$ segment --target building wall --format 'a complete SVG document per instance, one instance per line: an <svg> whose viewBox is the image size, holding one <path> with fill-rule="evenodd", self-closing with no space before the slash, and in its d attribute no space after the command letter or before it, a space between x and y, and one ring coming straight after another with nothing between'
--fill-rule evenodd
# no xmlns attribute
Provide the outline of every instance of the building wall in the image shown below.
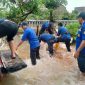
<svg viewBox="0 0 85 85"><path fill-rule="evenodd" d="M83 12L85 12L85 7L76 7L75 9L78 13Z"/></svg>

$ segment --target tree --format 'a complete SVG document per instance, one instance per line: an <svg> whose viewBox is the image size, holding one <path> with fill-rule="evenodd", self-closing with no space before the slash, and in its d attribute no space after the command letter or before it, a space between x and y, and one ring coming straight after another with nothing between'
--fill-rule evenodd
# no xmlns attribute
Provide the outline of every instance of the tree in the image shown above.
<svg viewBox="0 0 85 85"><path fill-rule="evenodd" d="M31 14L33 15L33 17L37 17L34 19L38 18L42 19L46 18L47 19L49 14L48 10L49 8L50 14L50 20L53 20L53 10L62 5L66 5L67 3L67 1L65 0L1 0L1 2L0 3L3 4L4 8L6 8L8 12L6 12L7 14L6 13L7 17L6 15L7 18L16 22L19 22L24 20L29 17L27 16Z"/></svg>
<svg viewBox="0 0 85 85"><path fill-rule="evenodd" d="M62 5L66 5L67 4L67 0L44 0L44 5L45 3L46 8L48 8L50 12L50 20L53 20L53 10L57 8Z"/></svg>
<svg viewBox="0 0 85 85"><path fill-rule="evenodd" d="M73 39L72 43L73 42L75 42L76 38L76 36L78 29L80 26L81 25L77 22L72 23L66 25L66 26L68 29Z"/></svg>
<svg viewBox="0 0 85 85"><path fill-rule="evenodd" d="M0 7L0 18L5 18L6 16L6 12L7 12L5 8L4 10L3 6L1 9Z"/></svg>
<svg viewBox="0 0 85 85"><path fill-rule="evenodd" d="M78 14L79 13L75 10L74 9L70 15L70 19L75 20L77 18Z"/></svg>
<svg viewBox="0 0 85 85"><path fill-rule="evenodd" d="M32 14L37 14L39 9L38 5L39 7L39 3L42 3L40 1L36 0L1 0L3 4L3 6L8 8L9 9L10 9L7 14L7 18L12 20L16 22L22 21L26 19L28 16L28 15L34 13Z"/></svg>
<svg viewBox="0 0 85 85"><path fill-rule="evenodd" d="M65 12L62 17L63 20L69 20L69 17L71 15L67 12Z"/></svg>
<svg viewBox="0 0 85 85"><path fill-rule="evenodd" d="M64 13L63 18L62 16L63 19L66 18L70 20L76 20L77 16L78 16L78 12L75 10L73 10L72 13L67 13L69 12Z"/></svg>

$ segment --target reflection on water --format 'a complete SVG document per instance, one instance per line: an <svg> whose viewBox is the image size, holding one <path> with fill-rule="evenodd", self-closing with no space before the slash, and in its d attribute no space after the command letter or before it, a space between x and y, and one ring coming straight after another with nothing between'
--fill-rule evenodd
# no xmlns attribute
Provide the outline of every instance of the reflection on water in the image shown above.
<svg viewBox="0 0 85 85"><path fill-rule="evenodd" d="M46 47L46 46L44 43L43 46L42 46L40 51L41 55L41 60L37 60L37 64L36 66L32 66L31 63L30 58L29 60L25 60L25 61L28 65L28 67L27 68L12 74L10 74L6 76L1 80L3 81L0 81L0 85L85 85L85 78L81 75L77 66L77 62L76 61L73 57L73 55L72 57L73 53L70 53L66 52L65 48L59 49L57 51L53 58L50 58L48 54L49 53L45 51Z"/></svg>

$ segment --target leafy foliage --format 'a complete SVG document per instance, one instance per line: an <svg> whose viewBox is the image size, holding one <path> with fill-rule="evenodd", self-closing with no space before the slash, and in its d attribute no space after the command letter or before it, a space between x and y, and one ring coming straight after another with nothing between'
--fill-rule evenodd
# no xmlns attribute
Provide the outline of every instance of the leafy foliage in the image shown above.
<svg viewBox="0 0 85 85"><path fill-rule="evenodd" d="M53 17L53 10L60 6L61 5L66 5L67 3L67 1L65 0L0 0L0 4L4 4L1 6L5 6L3 7L9 12L6 12L6 18L7 18L14 21L18 23L19 22L25 20L26 18L30 18L27 16L31 14L32 17L33 15L33 18L38 19L48 19L48 15L50 14L50 19L54 18Z"/></svg>
<svg viewBox="0 0 85 85"><path fill-rule="evenodd" d="M78 12L75 10L73 10L72 13L67 13L69 12L64 13L63 17L61 18L68 18L70 20L75 20L78 15Z"/></svg>
<svg viewBox="0 0 85 85"><path fill-rule="evenodd" d="M65 0L46 0L44 1L46 8L50 9L54 9L62 5L66 5L67 3L67 1Z"/></svg>
<svg viewBox="0 0 85 85"><path fill-rule="evenodd" d="M46 8L48 8L50 13L50 20L53 21L53 10L57 8L62 5L66 5L67 4L67 0L44 0L44 5L45 3Z"/></svg>
<svg viewBox="0 0 85 85"><path fill-rule="evenodd" d="M4 8L5 7L8 5L10 6L8 8L10 9L7 15L7 18L12 20L16 22L19 21L17 22L22 21L26 19L28 15L33 13L34 14L38 13L39 9L38 11L39 8L38 7L40 2L37 0L2 0ZM9 3L10 3L10 4L9 5Z"/></svg>
<svg viewBox="0 0 85 85"><path fill-rule="evenodd" d="M73 23L66 25L66 26L71 34L73 38L74 37L75 39L77 31L80 26L79 23Z"/></svg>

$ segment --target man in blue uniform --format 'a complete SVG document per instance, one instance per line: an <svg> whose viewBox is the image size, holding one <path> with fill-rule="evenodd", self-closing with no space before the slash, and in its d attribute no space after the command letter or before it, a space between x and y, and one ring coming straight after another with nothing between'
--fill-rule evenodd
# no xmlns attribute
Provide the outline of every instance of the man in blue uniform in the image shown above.
<svg viewBox="0 0 85 85"><path fill-rule="evenodd" d="M35 32L32 28L28 27L28 23L26 22L22 22L20 26L21 26L21 27L24 31L24 33L21 40L16 49L17 51L17 49L24 41L28 40L30 45L30 56L32 63L32 65L36 65L36 58L39 59L40 59L39 52L40 45L39 42L38 37L37 37Z"/></svg>
<svg viewBox="0 0 85 85"><path fill-rule="evenodd" d="M58 23L59 28L58 29L58 34L59 38L58 36L58 42L65 42L67 49L70 53L70 50L71 52L70 45L71 36L66 27L64 27L62 23Z"/></svg>
<svg viewBox="0 0 85 85"><path fill-rule="evenodd" d="M53 22L46 22L42 25L39 35L45 32L45 30L49 30L47 31L51 34L53 34Z"/></svg>
<svg viewBox="0 0 85 85"><path fill-rule="evenodd" d="M74 55L75 59L76 57L78 61L78 65L81 72L85 74L85 12L83 12L79 14L78 19L78 20L80 24L81 25L79 30L78 31L76 39L76 51Z"/></svg>
<svg viewBox="0 0 85 85"><path fill-rule="evenodd" d="M48 49L50 54L53 55L53 45L55 41L55 37L51 34L48 33L48 30L45 30L47 31L39 36L39 41L41 42L42 41L47 43L48 45Z"/></svg>

